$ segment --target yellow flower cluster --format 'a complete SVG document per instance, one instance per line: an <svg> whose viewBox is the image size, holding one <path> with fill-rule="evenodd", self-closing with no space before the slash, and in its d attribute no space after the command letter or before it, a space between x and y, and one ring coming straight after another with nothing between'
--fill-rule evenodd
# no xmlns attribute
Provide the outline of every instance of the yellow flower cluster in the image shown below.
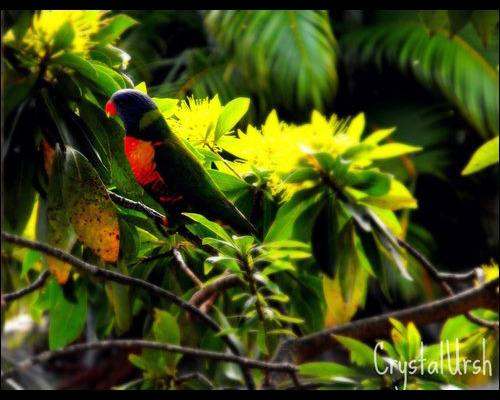
<svg viewBox="0 0 500 400"><path fill-rule="evenodd" d="M222 147L242 160L234 164L236 169L242 173L251 170L250 164L262 169L272 170L279 176L283 176L295 170L300 159L304 158L305 151L326 152L335 156L343 153L350 147L359 143L359 138L364 128L364 118L363 113L353 119L351 126L349 120L340 120L334 115L328 120L318 112L314 110L310 123L301 125L293 125L279 121L276 112L272 111L260 131L252 126L248 127L246 132L239 131L238 138L226 137L219 143Z"/></svg>
<svg viewBox="0 0 500 400"><path fill-rule="evenodd" d="M298 163L304 158L307 152L325 152L335 157L358 145L366 146L362 156L357 158L352 164L352 168L363 168L369 166L373 159L394 157L421 149L419 148L398 143L378 144L395 130L385 129L374 132L363 140L360 140L365 127L365 118L363 112L353 118L341 119L334 115L328 119L317 111L313 111L310 123L295 125L279 121L276 111L272 111L260 129L249 125L245 132L238 130L237 135L227 134L217 140L214 135L218 119L224 108L216 95L212 100L207 99L195 100L192 96L186 101L181 101L173 115L165 116L174 133L187 140L195 147L208 147L214 151L226 150L238 159L233 162L217 163L218 168L229 173L236 172L241 175L252 171L252 166L262 170L270 170L269 185L273 193L282 193L286 198L300 187L295 184L284 183L285 178L298 167Z"/></svg>
<svg viewBox="0 0 500 400"><path fill-rule="evenodd" d="M168 124L175 134L185 139L189 140L192 145L201 147L208 146L214 148L215 144L214 134L216 125L223 108L217 95L211 101L208 98L195 100L194 97L189 97L186 102L182 100L174 113L174 117L168 119Z"/></svg>
<svg viewBox="0 0 500 400"><path fill-rule="evenodd" d="M95 10L43 10L34 16L32 24L21 41L28 49L32 49L38 54L43 55L53 44L57 33L63 24L70 22L75 33L74 38L71 44L71 49L74 53L85 54L92 45L91 36L98 32L104 22L101 19L106 12ZM12 30L4 35L4 40L9 41L15 40Z"/></svg>
<svg viewBox="0 0 500 400"><path fill-rule="evenodd" d="M492 259L489 265L486 264L481 266L482 269L484 273L484 277L486 282L498 278L499 274L499 269L498 264L496 264Z"/></svg>

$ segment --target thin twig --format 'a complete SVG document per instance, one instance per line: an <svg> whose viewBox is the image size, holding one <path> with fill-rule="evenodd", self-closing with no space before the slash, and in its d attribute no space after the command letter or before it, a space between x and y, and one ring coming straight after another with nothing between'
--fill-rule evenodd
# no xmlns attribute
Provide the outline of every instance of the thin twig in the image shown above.
<svg viewBox="0 0 500 400"><path fill-rule="evenodd" d="M232 167L230 165L220 154L207 143L204 144L223 162L225 166L233 172L239 179L243 180L243 179L239 173Z"/></svg>
<svg viewBox="0 0 500 400"><path fill-rule="evenodd" d="M289 373L289 374L294 385L297 390L302 390L302 384L301 384L297 374L296 371L293 371Z"/></svg>
<svg viewBox="0 0 500 400"><path fill-rule="evenodd" d="M12 379L6 379L5 382L6 383L10 386L11 386L13 390L24 390L24 388L17 383L17 382Z"/></svg>
<svg viewBox="0 0 500 400"><path fill-rule="evenodd" d="M156 220L160 223L162 223L165 217L164 215L149 207L139 202L128 199L117 194L111 191L108 191L109 196L113 202L126 208L135 210L143 213L152 218Z"/></svg>
<svg viewBox="0 0 500 400"><path fill-rule="evenodd" d="M112 281L130 286L138 287L154 295L164 298L173 303L183 308L201 320L206 325L216 333L220 332L222 329L214 320L200 310L169 291L143 280L124 275L110 270L103 269L88 263L60 250L43 243L32 241L3 232L1 234L2 240L11 243L43 252L65 262L70 264L79 270L83 271L93 276L103 278ZM221 337L233 354L240 356L241 354L236 344L229 335L221 335ZM248 370L243 370L243 374L247 385L250 389L255 387L253 380Z"/></svg>
<svg viewBox="0 0 500 400"><path fill-rule="evenodd" d="M44 270L32 284L18 291L2 295L2 305L4 302L7 303L16 300L33 292L41 287L45 285L46 281L50 275L50 273L48 270Z"/></svg>
<svg viewBox="0 0 500 400"><path fill-rule="evenodd" d="M254 275L254 265L250 265L248 257L241 257L240 260L243 267L250 292L255 299L255 307L257 314L259 322L263 331L264 336L264 340L265 346L269 352L270 347L267 326L262 303L259 295L259 291L257 285ZM265 373L264 381L265 385L271 384L270 377L267 370ZM269 358L268 354L265 354L265 359L267 362Z"/></svg>
<svg viewBox="0 0 500 400"><path fill-rule="evenodd" d="M135 263L145 263L153 261L164 258L171 257L172 255L172 251L170 250L163 253L156 254L151 256L141 258Z"/></svg>
<svg viewBox="0 0 500 400"><path fill-rule="evenodd" d="M199 288L203 288L203 283L194 273L187 265L184 260L177 245L175 245L172 249L172 253L174 258L177 262L179 266L183 271Z"/></svg>
<svg viewBox="0 0 500 400"><path fill-rule="evenodd" d="M230 354L186 347L158 342L143 340L124 340L106 340L72 345L59 349L45 351L21 362L11 369L1 373L1 380L9 379L17 373L22 372L34 365L48 361L54 358L73 354L88 350L118 348L127 349L146 348L175 353L190 355L199 358L228 362L237 364L248 369L261 369L267 371L277 371L287 373L291 373L297 371L297 367L288 363L271 363L252 359Z"/></svg>
<svg viewBox="0 0 500 400"><path fill-rule="evenodd" d="M442 275L426 258L426 257L404 240L398 238L398 244L409 252L427 272L435 282L439 285L443 292L449 296L453 296L454 292L445 279L443 279ZM498 331L498 322L487 321L473 315L469 311L464 314L469 321L481 326ZM445 276L449 279L451 274L446 272Z"/></svg>
<svg viewBox="0 0 500 400"><path fill-rule="evenodd" d="M194 234L188 230L186 226L182 225L178 227L177 233L180 235L190 242L195 246L212 255L215 256L219 254L218 250L211 246L204 244L203 245L202 239Z"/></svg>
<svg viewBox="0 0 500 400"><path fill-rule="evenodd" d="M469 282L480 278L482 271L480 268L475 268L467 272L461 273L439 272L440 279L445 281L452 282Z"/></svg>
<svg viewBox="0 0 500 400"><path fill-rule="evenodd" d="M215 390L217 388L216 387L206 376L199 372L193 372L195 373L191 373L185 374L175 379L175 385L179 385L185 382L193 379L197 379L201 381L207 385L211 390Z"/></svg>
<svg viewBox="0 0 500 400"><path fill-rule="evenodd" d="M203 303L216 293L221 292L233 287L241 285L243 283L240 279L236 274L230 274L223 277L205 286L201 289L193 294L189 301L189 303L197 307Z"/></svg>
<svg viewBox="0 0 500 400"><path fill-rule="evenodd" d="M162 225L166 217L162 214L151 208L139 202L128 199L111 191L108 191L109 196L113 202L125 208L132 209L141 212L161 225ZM177 233L197 247L212 255L218 254L218 251L213 247L203 244L201 239L189 231L186 227L182 225L177 229Z"/></svg>

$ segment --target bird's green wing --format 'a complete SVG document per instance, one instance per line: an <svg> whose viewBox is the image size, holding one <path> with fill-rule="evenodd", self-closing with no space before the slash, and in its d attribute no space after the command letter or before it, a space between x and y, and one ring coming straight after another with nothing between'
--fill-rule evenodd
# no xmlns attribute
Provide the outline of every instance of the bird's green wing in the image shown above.
<svg viewBox="0 0 500 400"><path fill-rule="evenodd" d="M188 204L193 212L200 213L210 219L219 220L230 225L234 229L241 233L258 234L253 226L237 208L225 196L206 171L201 163L196 157L184 144L181 140L172 133L163 119L156 122L151 128L162 129L162 144L155 146L155 161L157 170L170 190L183 196L183 200Z"/></svg>

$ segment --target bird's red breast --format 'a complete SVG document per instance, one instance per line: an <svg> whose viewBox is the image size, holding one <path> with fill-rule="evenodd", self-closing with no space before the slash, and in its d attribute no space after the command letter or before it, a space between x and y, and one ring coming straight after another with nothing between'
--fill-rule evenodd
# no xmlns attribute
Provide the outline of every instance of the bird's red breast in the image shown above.
<svg viewBox="0 0 500 400"><path fill-rule="evenodd" d="M132 171L140 185L144 187L149 187L151 191L155 193L157 199L161 202L170 202L174 203L180 200L182 196L172 194L169 190L163 178L156 169L156 164L154 160L155 154L155 147L162 142L154 143L150 141L145 141L129 136L125 136L125 153L131 167Z"/></svg>
<svg viewBox="0 0 500 400"><path fill-rule="evenodd" d="M162 182L164 183L162 178L156 170L156 165L154 161L155 149L154 150L155 145L149 141L143 141L133 137L125 136L125 153L135 177L142 186L146 186L158 182Z"/></svg>

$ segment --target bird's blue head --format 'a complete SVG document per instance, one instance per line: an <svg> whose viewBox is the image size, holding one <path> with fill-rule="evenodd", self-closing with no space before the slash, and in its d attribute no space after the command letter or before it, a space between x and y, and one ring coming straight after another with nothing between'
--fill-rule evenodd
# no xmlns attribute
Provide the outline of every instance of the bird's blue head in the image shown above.
<svg viewBox="0 0 500 400"><path fill-rule="evenodd" d="M124 89L116 92L113 95L106 105L106 111L107 115L119 115L123 122L128 135L133 135L139 132L139 122L146 112L157 109L156 105L149 96L137 90L131 89Z"/></svg>

